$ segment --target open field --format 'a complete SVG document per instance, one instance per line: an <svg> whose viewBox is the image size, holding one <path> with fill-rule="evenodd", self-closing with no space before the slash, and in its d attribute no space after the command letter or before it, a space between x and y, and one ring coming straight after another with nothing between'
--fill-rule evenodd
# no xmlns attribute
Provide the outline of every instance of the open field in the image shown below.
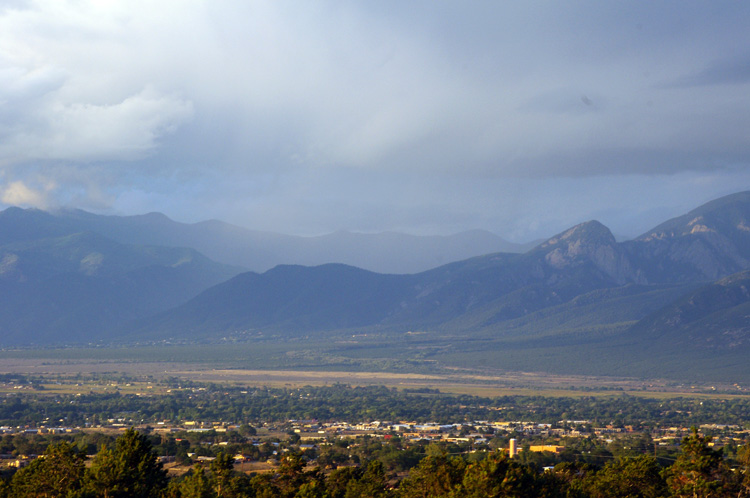
<svg viewBox="0 0 750 498"><path fill-rule="evenodd" d="M172 370L196 366L177 363L155 362L129 362L102 360L94 358L72 360L50 357L33 359L23 358L0 358L0 373L9 373L35 375L55 375L68 376L92 374L119 374L145 376L163 376L168 373L167 367Z"/></svg>
<svg viewBox="0 0 750 498"><path fill-rule="evenodd" d="M0 373L21 374L40 377L45 394L71 394L97 392L114 392L151 395L166 394L167 389L161 381L169 378L204 383L250 387L295 388L308 385L317 386L344 384L355 386L382 385L399 389L436 389L445 393L492 397L515 395L525 396L534 395L553 397L611 396L628 395L653 398L692 397L701 398L731 398L748 395L743 388L729 385L685 385L663 380L642 380L626 378L556 375L528 372L509 372L460 368L444 369L431 374L402 372L289 369L262 369L216 368L210 364L175 362L147 362L108 360L93 358L8 358L0 358ZM10 392L15 388L5 386L0 392Z"/></svg>
<svg viewBox="0 0 750 498"><path fill-rule="evenodd" d="M278 387L299 387L307 385L318 386L340 383L356 386L379 385L401 389L437 389L445 393L492 397L501 396L529 396L534 395L558 397L611 396L628 395L653 398L683 397L730 398L747 396L742 394L717 393L698 386L672 386L656 381L647 383L630 379L589 378L570 376L552 376L545 374L510 372L496 376L461 373L446 375L403 374L382 372L296 371L264 370L207 370L203 371L175 371L170 373L175 377L220 384ZM587 389L579 389L585 385Z"/></svg>

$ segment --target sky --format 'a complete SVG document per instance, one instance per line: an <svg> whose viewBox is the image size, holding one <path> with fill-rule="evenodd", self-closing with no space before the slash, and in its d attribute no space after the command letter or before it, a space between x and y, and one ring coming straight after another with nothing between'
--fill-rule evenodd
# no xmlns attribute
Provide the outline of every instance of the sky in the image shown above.
<svg viewBox="0 0 750 498"><path fill-rule="evenodd" d="M395 231L426 235L485 229L518 243L548 237L578 223L597 218L621 238L639 235L658 223L720 196L750 188L750 1L498 1L191 0L0 0L0 209L12 205L45 209L76 208L98 213L128 215L159 211L182 223L216 218L249 228L306 236L345 230L361 232Z"/></svg>

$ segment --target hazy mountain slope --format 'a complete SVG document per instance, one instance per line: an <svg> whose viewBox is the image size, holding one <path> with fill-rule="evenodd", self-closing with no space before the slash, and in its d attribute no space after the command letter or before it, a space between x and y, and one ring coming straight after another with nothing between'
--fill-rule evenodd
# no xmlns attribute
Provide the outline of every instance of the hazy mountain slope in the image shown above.
<svg viewBox="0 0 750 498"><path fill-rule="evenodd" d="M35 209L23 209L15 207L10 207L0 212L0 245L16 242L33 240L43 238L59 237L82 231L76 229L75 224L46 212Z"/></svg>
<svg viewBox="0 0 750 498"><path fill-rule="evenodd" d="M711 281L750 267L750 192L741 192L712 201L699 207L682 216L670 220L655 227L633 241L623 243L623 247L633 259L638 261L645 277L650 282L672 282Z"/></svg>
<svg viewBox="0 0 750 498"><path fill-rule="evenodd" d="M0 289L0 343L4 346L15 344L60 344L117 341L115 333L122 323L172 307L190 298L196 288L193 276L183 268L157 266L133 271L122 275L105 277L92 277L77 273L61 273L43 281L11 285L6 282Z"/></svg>
<svg viewBox="0 0 750 498"><path fill-rule="evenodd" d="M631 336L677 347L724 349L750 349L750 271L743 271L699 288L643 319L630 330Z"/></svg>
<svg viewBox="0 0 750 498"><path fill-rule="evenodd" d="M625 282L637 281L638 277L622 254L609 230L598 222L588 222L576 226L552 238L524 255L491 255L449 265L424 274L425 280L431 283L415 301L416 311L421 314L439 314L441 320L456 324L458 320L466 326L483 328L545 308L561 304L592 290L617 286Z"/></svg>
<svg viewBox="0 0 750 498"><path fill-rule="evenodd" d="M288 255L290 260L299 264L314 265L330 262L339 262L378 272L407 274L420 272L446 264L476 256L500 252L521 253L531 248L534 244L516 244L509 242L494 234L481 230L473 230L446 236L417 236L393 232L386 232L374 234L355 233L343 231L318 237L311 237L303 240L299 252Z"/></svg>
<svg viewBox="0 0 750 498"><path fill-rule="evenodd" d="M247 273L210 289L147 327L154 334L189 330L209 332L231 332L263 328L285 331L289 335L351 327L379 326L396 327L439 327L446 323L464 323L466 328L482 328L544 308L561 304L592 290L618 286L624 280L637 279L607 228L596 222L588 222L571 229L526 254L496 254L469 259L415 275L382 275L340 265L327 265L316 267L278 267L263 274ZM472 316L482 316L482 323L472 322Z"/></svg>
<svg viewBox="0 0 750 498"><path fill-rule="evenodd" d="M0 245L0 345L16 343L72 342L113 339L112 333L124 322L173 307L193 297L203 290L236 275L239 269L216 263L190 249L183 249L122 245L94 233L79 233L64 236L17 242Z"/></svg>
<svg viewBox="0 0 750 498"><path fill-rule="evenodd" d="M148 322L145 331L149 334L156 330L166 334L175 334L179 337L204 337L213 333L239 333L260 330L285 331L291 335L302 334L311 330L347 328L381 323L387 320L390 311L397 309L413 278L407 275L383 275L344 265L331 264L317 267L279 266L262 274L248 272L237 276L204 292L195 299Z"/></svg>
<svg viewBox="0 0 750 498"><path fill-rule="evenodd" d="M16 210L2 214L12 220L0 250L0 290L5 298L0 305L0 331L7 337L37 341L41 338L69 340L148 338L214 339L226 335L261 334L287 337L322 336L333 331L364 332L370 336L423 330L444 338L443 348L460 350L470 344L474 351L484 352L514 344L528 348L574 347L611 354L638 357L641 364L648 358L683 357L688 351L736 349L746 343L748 312L743 273L700 289L702 285L725 277L735 269L748 270L750 245L745 228L750 206L750 194L736 194L707 204L659 226L633 241L618 243L607 228L595 220L572 227L523 254L495 253L462 260L410 275L382 274L342 264L312 266L282 265L262 273L247 272L225 281L219 280L233 269L220 268L194 251L120 244L95 233L54 234L71 228L70 219L59 225L45 212ZM127 219L135 235L145 221L164 231L182 227L159 215L148 215L139 220ZM42 220L29 228L17 220L25 216ZM200 286L213 277L218 284L198 294ZM429 340L421 348L432 347Z"/></svg>
<svg viewBox="0 0 750 498"><path fill-rule="evenodd" d="M343 231L317 237L302 237L250 230L214 220L191 224L178 223L159 213L136 216L101 216L77 210L57 213L57 217L66 225L74 226L77 231L94 231L119 242L178 247L191 247L213 259L224 263L241 266L254 271L264 271L280 264L295 264L314 266L329 263L341 263L383 273L414 273L474 256L497 252L523 252L532 246L511 243L490 232L475 230L448 236L417 236L391 232L372 234L354 233Z"/></svg>
<svg viewBox="0 0 750 498"><path fill-rule="evenodd" d="M537 337L553 338L560 335L567 336L573 334L590 337L596 335L617 333L652 312L656 311L669 304L692 288L692 286L648 286L629 284L625 286L602 288L580 294L568 301L520 314L516 318L498 319L498 310L511 306L519 306L524 302L522 293L529 293L530 289L524 289L520 292L511 294L487 305L483 309L448 322L443 325L443 330L472 330L472 338L513 339L526 340Z"/></svg>
<svg viewBox="0 0 750 498"><path fill-rule="evenodd" d="M241 330L271 330L291 336L356 327L386 330L439 330L476 338L551 337L562 334L590 337L616 334L676 300L707 279L708 269L718 273L743 264L744 260L735 256L746 251L741 227L750 202L750 196L736 195L698 208L685 217L678 218L658 227L637 241L618 243L606 227L595 220L572 227L524 254L491 254L457 262L409 276L381 275L336 265L279 268L262 274L243 275L203 293L184 306L161 316L158 321L142 325L141 330L155 335L174 334L183 329L221 334ZM701 215L708 229L695 229L692 220ZM706 250L695 252L685 251L696 244Z"/></svg>
<svg viewBox="0 0 750 498"><path fill-rule="evenodd" d="M239 273L241 269L213 262L193 249L127 245L120 244L94 233L76 233L60 237L46 238L0 245L0 261L4 262L0 267L0 279L14 279L22 282L43 279L56 274L73 272L91 276L119 275L140 268L155 266L188 267L206 277L206 281L213 281L212 285Z"/></svg>

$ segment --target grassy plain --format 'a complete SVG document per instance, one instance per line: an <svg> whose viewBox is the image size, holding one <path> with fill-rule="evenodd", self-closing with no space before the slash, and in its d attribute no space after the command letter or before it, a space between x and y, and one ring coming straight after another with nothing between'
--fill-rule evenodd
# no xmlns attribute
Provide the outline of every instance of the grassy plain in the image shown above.
<svg viewBox="0 0 750 498"><path fill-rule="evenodd" d="M525 348L521 345L511 348L489 348L479 343L454 347L450 337L423 333L395 334L390 341L365 334L319 340L307 339L201 344L157 344L114 347L83 347L0 350L0 373L16 373L42 377L49 393L71 388L75 392L107 391L158 393L157 381L168 378L246 386L293 387L341 383L352 385L384 385L401 389L429 388L448 393L488 396L519 395L569 396L609 396L626 394L649 397L670 397L687 396L728 397L750 394L748 386L730 376L719 382L681 379L678 374L667 380L643 374L645 366L611 359L623 356L614 351L603 351L600 357L573 348ZM547 365L546 371L525 371L528 355L535 355L535 364ZM609 376L587 375L586 365L594 365L595 370L611 372ZM139 382L121 382L118 376L126 376ZM745 360L733 366L744 371ZM669 364L669 357L662 364Z"/></svg>
<svg viewBox="0 0 750 498"><path fill-rule="evenodd" d="M622 377L599 377L467 368L434 368L432 373L375 370L347 369L338 364L335 369L326 370L320 364L314 368L240 368L211 361L198 362L140 361L134 358L142 352L124 349L110 350L93 348L89 349L39 350L23 350L20 359L7 350L0 354L0 373L23 374L38 377L43 388L39 394L82 394L94 392L115 392L148 395L167 394L167 388L162 380L174 379L234 386L288 388L342 384L357 386L382 385L399 389L436 389L444 393L492 397L503 396L530 396L535 395L553 397L612 396L628 395L660 399L683 397L728 399L747 395L735 386L688 385L662 380L644 380ZM0 393L14 391L14 386L0 387ZM174 351L165 356L173 357ZM130 355L130 361L124 361Z"/></svg>

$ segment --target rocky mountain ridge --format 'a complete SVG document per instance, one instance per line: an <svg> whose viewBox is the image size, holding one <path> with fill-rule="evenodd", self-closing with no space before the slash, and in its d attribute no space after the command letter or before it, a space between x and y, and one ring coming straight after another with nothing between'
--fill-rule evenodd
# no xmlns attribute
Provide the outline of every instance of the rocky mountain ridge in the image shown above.
<svg viewBox="0 0 750 498"><path fill-rule="evenodd" d="M281 264L297 264L312 266L328 263L341 263L383 273L414 273L430 269L450 262L493 252L525 252L534 244L515 244L487 231L473 230L446 236L419 236L390 232L368 234L343 231L319 236L303 237L247 229L216 220L211 220L190 224L177 222L160 213L131 216L102 216L79 210L64 210L52 213L31 209L9 208L0 213L0 244L12 240L32 240L84 232L96 233L113 241L126 244L171 247L189 247L220 263L262 272Z"/></svg>
<svg viewBox="0 0 750 498"><path fill-rule="evenodd" d="M524 253L497 252L464 259L412 274L379 273L339 263L311 266L282 264L264 272L247 272L211 261L195 250L120 243L98 231L69 232L81 227L67 218L18 210L0 212L0 345L91 342L244 340L250 336L267 340L319 340L331 345L355 343L350 337L369 337L368 353L397 346L420 357L446 358L481 357L490 366L502 356L505 362L526 357L525 369L551 368L536 358L580 358L570 368L581 368L581 362L601 357L597 370L640 364L642 371L657 372L689 354L693 364L712 365L717 355L746 354L750 348L750 276L750 192L741 192L709 203L662 224L631 241L617 242L608 228L595 220L573 226ZM176 227L159 215L131 221L136 228L144 221L165 229ZM109 231L137 236L122 229L123 219ZM739 369L742 362L734 355L732 360Z"/></svg>
<svg viewBox="0 0 750 498"><path fill-rule="evenodd" d="M633 241L618 243L608 228L596 221L585 222L558 234L524 254L492 254L461 261L416 274L401 276L366 273L341 265L279 269L259 275L241 275L212 289L210 303L203 294L144 327L151 334L171 335L180 330L193 330L200 334L225 333L232 330L271 330L288 335L333 331L353 327L394 330L423 329L449 331L469 337L476 333L497 337L539 334L530 318L540 313L557 315L559 330L572 324L593 330L625 330L675 299L677 292L689 292L697 286L745 269L750 258L750 245L744 237L743 224L750 225L750 195L739 193L702 206L682 217L671 220ZM220 304L231 300L240 309L255 309L255 303L263 301L262 309L238 316ZM583 319L574 315L581 301L588 302ZM364 307L368 313L356 312Z"/></svg>

